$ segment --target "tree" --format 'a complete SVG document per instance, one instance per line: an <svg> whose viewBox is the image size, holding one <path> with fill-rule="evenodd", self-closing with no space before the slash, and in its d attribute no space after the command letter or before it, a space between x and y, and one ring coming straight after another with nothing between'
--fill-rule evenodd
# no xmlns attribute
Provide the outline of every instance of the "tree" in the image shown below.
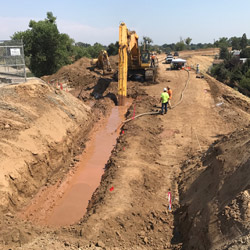
<svg viewBox="0 0 250 250"><path fill-rule="evenodd" d="M223 37L218 40L219 41L214 42L215 47L220 47L218 48L224 47L228 47L230 45L229 42L228 38L224 37Z"/></svg>
<svg viewBox="0 0 250 250"><path fill-rule="evenodd" d="M117 55L118 53L119 46L119 42L117 41L114 45L114 43L109 44L108 47L107 51L109 55Z"/></svg>
<svg viewBox="0 0 250 250"><path fill-rule="evenodd" d="M215 65L211 70L211 74L216 77L216 79L222 82L228 81L230 77L230 73L225 67L223 63L221 64Z"/></svg>
<svg viewBox="0 0 250 250"><path fill-rule="evenodd" d="M243 75L239 67L238 69L237 69L231 73L230 82L234 84L235 84L235 82L237 83L241 81L243 77Z"/></svg>
<svg viewBox="0 0 250 250"><path fill-rule="evenodd" d="M75 45L75 46L82 47L86 48L91 46L91 44L81 42L77 42Z"/></svg>
<svg viewBox="0 0 250 250"><path fill-rule="evenodd" d="M52 12L48 12L45 20L36 22L36 21L31 20L29 24L29 29L23 32L18 32L13 35L12 39L14 40L18 39L22 36L24 43L26 56L30 57L30 69L32 73L39 77L45 75L54 73L62 66L71 62L70 57L73 52L73 45L74 41L66 34L59 33L56 23L56 17L54 17Z"/></svg>
<svg viewBox="0 0 250 250"><path fill-rule="evenodd" d="M186 47L184 41L179 41L181 42L177 42L175 45L175 50L177 51L181 51L185 49Z"/></svg>
<svg viewBox="0 0 250 250"><path fill-rule="evenodd" d="M189 47L190 44L192 40L193 39L189 37L185 39L185 42L188 47Z"/></svg>
<svg viewBox="0 0 250 250"><path fill-rule="evenodd" d="M250 90L250 78L246 77L243 77L239 83L239 85L243 88L248 90L249 92Z"/></svg>
<svg viewBox="0 0 250 250"><path fill-rule="evenodd" d="M241 49L245 49L247 46L248 41L247 38L246 34L244 33L242 36L240 43L240 45Z"/></svg>
<svg viewBox="0 0 250 250"><path fill-rule="evenodd" d="M87 48L79 46L74 46L74 50L73 55L74 53L75 60L77 60L83 57L86 57L91 58L90 54L89 53Z"/></svg>
<svg viewBox="0 0 250 250"><path fill-rule="evenodd" d="M222 46L220 49L220 50L219 58L222 59L229 59L230 57L230 52L229 52L227 47L226 46Z"/></svg>
<svg viewBox="0 0 250 250"><path fill-rule="evenodd" d="M106 49L103 45L99 43L96 43L92 46L87 48L87 50L91 58L96 58L98 57L101 50L105 50Z"/></svg>
<svg viewBox="0 0 250 250"><path fill-rule="evenodd" d="M242 50L240 54L240 57L243 58L250 58L250 48L246 48Z"/></svg>
<svg viewBox="0 0 250 250"><path fill-rule="evenodd" d="M153 42L153 40L149 37L143 36L143 41L148 44L154 43Z"/></svg>
<svg viewBox="0 0 250 250"><path fill-rule="evenodd" d="M241 38L235 37L231 37L230 40L231 42L232 50L240 50L241 48L240 41L241 43Z"/></svg>
<svg viewBox="0 0 250 250"><path fill-rule="evenodd" d="M151 43L153 43L153 40L149 37L143 36L143 48L145 49L149 49Z"/></svg>

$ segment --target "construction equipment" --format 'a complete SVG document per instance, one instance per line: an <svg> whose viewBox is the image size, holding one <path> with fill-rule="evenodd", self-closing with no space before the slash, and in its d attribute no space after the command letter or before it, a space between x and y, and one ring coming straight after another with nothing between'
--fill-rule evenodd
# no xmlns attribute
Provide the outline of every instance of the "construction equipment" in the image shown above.
<svg viewBox="0 0 250 250"><path fill-rule="evenodd" d="M92 65L96 67L98 67L98 68L103 70L103 75L110 74L114 73L112 71L112 70L108 55L107 51L105 50L101 50L97 59L93 59L91 62Z"/></svg>
<svg viewBox="0 0 250 250"><path fill-rule="evenodd" d="M119 54L118 77L118 91L119 103L121 104L123 103L122 99L127 96L127 78L131 78L133 76L137 75L141 75L145 81L155 81L157 65L156 60L152 63L150 52L149 52L144 45L144 48L141 52L138 45L138 40L139 38L135 31L129 31L126 26L125 23L121 23L119 29Z"/></svg>

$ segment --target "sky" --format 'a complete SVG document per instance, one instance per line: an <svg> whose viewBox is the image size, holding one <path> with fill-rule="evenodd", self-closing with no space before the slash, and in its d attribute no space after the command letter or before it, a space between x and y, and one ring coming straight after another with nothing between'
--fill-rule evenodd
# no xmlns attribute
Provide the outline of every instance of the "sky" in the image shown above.
<svg viewBox="0 0 250 250"><path fill-rule="evenodd" d="M192 43L212 43L221 37L230 37L234 36L241 37L244 32L250 39L250 0L186 0L127 0L125 1L115 0L14 0L8 1L4 0L0 0L1 11L0 18L0 40L8 40L15 32L28 30L29 20L45 20L47 12L52 12L57 19L56 21L58 28L61 33L66 33L77 42L81 42L93 44L96 42L106 45L117 42L119 38L119 23L124 22L130 30L135 30L141 39L144 36L150 37L154 44L175 43L188 37L192 38Z"/></svg>

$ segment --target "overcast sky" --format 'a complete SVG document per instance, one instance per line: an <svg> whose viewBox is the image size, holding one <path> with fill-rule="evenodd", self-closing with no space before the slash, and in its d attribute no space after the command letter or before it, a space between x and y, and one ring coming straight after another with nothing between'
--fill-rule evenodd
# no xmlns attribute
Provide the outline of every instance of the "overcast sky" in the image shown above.
<svg viewBox="0 0 250 250"><path fill-rule="evenodd" d="M139 37L148 36L153 40L155 44L161 45L165 43L176 43L181 38L192 37L192 43L202 43L209 42L213 43L214 39L225 36L227 37L240 36L245 32L250 39L250 0L185 0L127 0L125 1L115 0L14 0L8 1L4 0L0 0L1 5L0 28L0 40L8 40L17 31L25 31L31 19L38 21L46 18L46 12L51 11L57 18L57 25L61 33L66 33L77 42L83 42L92 44L98 42L107 45L118 40L118 29L121 21L125 22L128 28L136 31Z"/></svg>

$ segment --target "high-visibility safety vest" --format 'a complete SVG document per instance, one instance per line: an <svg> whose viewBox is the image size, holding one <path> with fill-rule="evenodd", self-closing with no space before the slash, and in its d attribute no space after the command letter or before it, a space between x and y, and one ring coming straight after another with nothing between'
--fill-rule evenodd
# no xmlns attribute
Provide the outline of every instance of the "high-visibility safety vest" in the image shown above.
<svg viewBox="0 0 250 250"><path fill-rule="evenodd" d="M167 92L163 92L161 95L162 104L163 103L167 103L169 98L169 96Z"/></svg>
<svg viewBox="0 0 250 250"><path fill-rule="evenodd" d="M169 99L173 98L172 97L172 90L170 88L168 91Z"/></svg>

